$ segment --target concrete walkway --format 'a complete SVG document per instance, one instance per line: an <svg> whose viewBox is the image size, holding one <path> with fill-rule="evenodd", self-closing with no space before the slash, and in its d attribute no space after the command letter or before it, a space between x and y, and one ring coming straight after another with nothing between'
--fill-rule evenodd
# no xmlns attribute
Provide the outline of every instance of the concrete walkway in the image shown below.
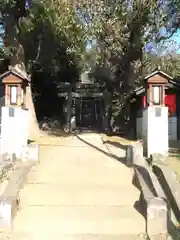
<svg viewBox="0 0 180 240"><path fill-rule="evenodd" d="M141 239L138 234L144 233L145 227L145 223L144 219L133 206L135 201L139 199L139 192L132 184L132 170L127 168L123 163L125 153L123 149L116 150L115 154L110 156L109 149L103 144L100 134L84 134L77 137L68 137L64 141L60 140L59 145L40 146L40 164L34 167L28 176L27 183L20 193L21 205L20 209L14 221L13 232L14 239L45 240L112 240L119 239L123 240L134 239Z"/></svg>

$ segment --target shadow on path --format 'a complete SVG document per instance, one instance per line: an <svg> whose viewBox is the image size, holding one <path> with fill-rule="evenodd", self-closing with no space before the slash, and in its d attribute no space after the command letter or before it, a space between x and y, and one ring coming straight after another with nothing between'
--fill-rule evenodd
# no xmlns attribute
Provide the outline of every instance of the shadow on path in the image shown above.
<svg viewBox="0 0 180 240"><path fill-rule="evenodd" d="M168 225L168 229L169 233L173 240L179 240L180 238L180 227L176 226L171 220Z"/></svg>
<svg viewBox="0 0 180 240"><path fill-rule="evenodd" d="M120 148L124 150L126 150L127 146L128 145L124 145L118 142L116 142L107 140L103 142L105 143L103 144L108 144L118 148Z"/></svg>
<svg viewBox="0 0 180 240"><path fill-rule="evenodd" d="M101 149L94 145L83 139L77 135L75 136L81 141L93 148L107 156L113 158L123 164L126 165L125 161L125 157L119 157L114 154L109 152L109 153ZM107 151L109 151L108 149L107 147ZM103 144L105 143L104 141Z"/></svg>

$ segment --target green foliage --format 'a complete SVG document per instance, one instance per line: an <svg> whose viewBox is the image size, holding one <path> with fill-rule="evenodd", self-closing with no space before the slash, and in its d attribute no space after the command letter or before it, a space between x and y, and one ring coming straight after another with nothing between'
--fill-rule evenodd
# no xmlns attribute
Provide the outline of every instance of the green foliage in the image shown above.
<svg viewBox="0 0 180 240"><path fill-rule="evenodd" d="M148 71L154 70L157 66L153 61L155 60L143 52L144 47L148 42L161 40L157 34L160 27L161 27L166 23L167 19L164 13L160 8L157 0L151 1L147 0L141 1L137 0L131 1L117 0L113 1L109 0L108 1L96 0L93 4L91 0L77 0L78 9L83 19L86 23L86 37L91 41L95 40L93 51L88 54L88 60L91 64L91 73L97 81L99 81L106 85L106 86L111 93L111 98L109 104L112 114L115 117L119 115L130 95L134 89L142 84L142 76ZM161 58L153 56L160 64L164 70L173 71L165 57ZM94 64L91 63L94 58Z"/></svg>
<svg viewBox="0 0 180 240"><path fill-rule="evenodd" d="M180 55L178 54L167 54L163 56L159 56L152 54L144 54L143 60L144 60L143 76L148 74L154 70L158 68L156 67L160 68L160 69L173 77L179 77L180 75Z"/></svg>
<svg viewBox="0 0 180 240"><path fill-rule="evenodd" d="M61 72L65 67L67 71L66 65L68 65L70 69L72 65L76 65L79 67L80 58L83 51L84 46L83 37L83 30L82 26L77 24L77 18L73 9L66 4L62 1L53 1L53 4L46 0L45 0L38 4L37 3L33 5L28 18L24 19L21 25L21 40L24 44L25 48L26 57L29 61L30 66L37 65L39 66L41 71L45 71L55 75L60 72Z"/></svg>
<svg viewBox="0 0 180 240"><path fill-rule="evenodd" d="M44 71L53 76L57 76L57 74L64 75L65 70L68 71L68 68L73 70L71 78L76 78L77 73L76 69L80 68L81 55L84 50L84 37L83 26L79 21L73 8L62 0L50 0L33 1L30 10L23 14L23 9L19 10L21 8L16 4L20 1L11 1L12 4L8 4L9 1L4 0L1 4L2 14L6 32L4 39L6 48L9 48L8 55L17 55L19 52L19 46L21 45L24 51L26 68L30 71L37 69L42 72ZM11 21L9 25L9 16L11 16ZM67 76L67 82L70 76ZM17 13L22 12L18 16Z"/></svg>
<svg viewBox="0 0 180 240"><path fill-rule="evenodd" d="M104 1L98 0L92 4L92 1L84 1L78 0L78 8L85 21L87 22L86 29L87 38L91 40L96 39L96 53L94 56L98 69L101 68L101 72L105 71L106 73L108 68L109 69L113 78L109 81L116 83L114 91L119 92L123 89L125 95L130 89L135 87L135 81L138 81L138 76L141 75L141 69L143 53L142 50L147 41L152 40L152 32L156 30L156 26L153 15L157 10L157 1L133 1L133 5L129 7L129 1L118 0L114 1Z"/></svg>

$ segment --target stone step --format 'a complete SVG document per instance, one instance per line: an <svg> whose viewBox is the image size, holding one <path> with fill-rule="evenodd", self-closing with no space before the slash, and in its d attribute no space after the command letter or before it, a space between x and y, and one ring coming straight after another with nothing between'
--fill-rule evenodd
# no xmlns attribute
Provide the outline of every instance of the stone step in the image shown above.
<svg viewBox="0 0 180 240"><path fill-rule="evenodd" d="M35 182L39 183L43 183L50 182L48 183L73 184L93 184L102 185L106 184L108 185L112 184L117 185L131 185L133 173L131 169L126 170L128 169L126 168L121 170L112 168L105 168L102 166L101 168L89 167L76 166L76 167L69 166L69 168L63 168L59 167L58 170L56 167L53 171L49 166L49 170L48 172L48 168L44 169L39 168L35 169L28 174L28 182L31 183L35 183Z"/></svg>
<svg viewBox="0 0 180 240"><path fill-rule="evenodd" d="M76 167L89 169L90 168L96 169L98 170L108 168L109 170L111 169L115 171L118 169L118 171L122 170L126 172L128 172L129 171L127 167L123 164L120 162L124 163L125 159L125 158L124 154L120 153L116 155L112 155L108 152L102 152L85 148L80 148L79 151L74 151L74 149L67 147L61 147L63 148L58 150L62 153L57 157L57 155L54 155L55 150L52 149L44 153L41 157L41 163L38 167L38 169L45 169L47 166L49 170L50 171L54 170L54 166L58 166L61 168L67 168ZM49 161L51 161L51 164L49 164ZM60 157L62 156L67 156L65 157Z"/></svg>
<svg viewBox="0 0 180 240"><path fill-rule="evenodd" d="M124 177L125 175L132 176L133 171L131 170L133 169L128 169L124 167L119 169L117 169L114 167L103 165L100 167L97 166L97 167L91 165L91 164L84 165L78 164L80 165L73 165L67 164L69 165L61 165L58 169L54 167L54 169L53 170L50 166L49 169L45 169L44 166L38 168L31 171L29 174L30 176L32 172L33 173L38 175L39 173L44 174L49 174L47 173L54 175L61 175L65 173L68 175L76 174L77 175L85 175L89 177L93 175L92 174L100 175L106 177L103 175L107 175L117 177Z"/></svg>
<svg viewBox="0 0 180 240"><path fill-rule="evenodd" d="M22 205L53 205L57 206L64 205L106 205L106 206L113 205L129 205L133 206L134 202L139 199L139 192L136 188L132 186L128 188L127 187L101 186L92 185L88 186L84 185L68 185L32 184L28 184L23 190L20 195L20 199L22 199Z"/></svg>
<svg viewBox="0 0 180 240"><path fill-rule="evenodd" d="M66 185L72 184L76 184L89 185L93 184L100 185L105 185L124 186L129 186L131 185L131 181L123 181L124 176L118 175L120 176L113 176L113 174L101 175L103 174L95 176L93 175L90 176L85 174L85 172L83 176L76 173L68 174L65 171L63 174L59 175L59 177L56 175L41 173L37 176L37 174L33 175L32 174L30 178L28 178L27 182L32 184L33 183L40 183L44 184L49 183L54 184L52 183L63 184L68 184ZM132 179L132 177L130 176L126 176L127 178Z"/></svg>
<svg viewBox="0 0 180 240"><path fill-rule="evenodd" d="M75 153L74 149L66 147L68 148L66 149L62 148L62 152L60 149L60 151L62 155L57 156L53 156L53 149L51 154L50 155L48 151L46 157L50 159L52 164L59 163L63 164L67 163L76 164L85 164L89 162L90 165L90 163L94 164L92 163L100 164L98 163L104 164L108 163L109 164L114 164L118 165L119 164L117 160L118 157L123 158L125 158L125 154L124 154L120 151L117 148L117 154L109 152L93 150L85 148L80 148L78 153L77 150ZM43 160L43 157L41 161L44 166L44 162L48 163L47 162L47 160ZM67 157L66 158L62 158L63 155ZM72 155L68 154L71 152Z"/></svg>
<svg viewBox="0 0 180 240"><path fill-rule="evenodd" d="M32 170L35 171L45 171L58 173L59 171L71 169L74 170L78 169L82 171L91 171L95 172L104 171L114 171L114 173L119 173L122 169L125 173L129 173L130 171L130 169L126 167L123 163L124 160L122 158L122 163L121 163L116 160L115 160L108 158L109 159L103 158L98 158L96 161L96 158L92 157L92 160L91 158L89 159L87 158L83 160L84 159L80 159L74 158L75 159L71 159L61 160L60 158L58 163L49 158L49 161L51 161L51 165L46 162L41 161L41 165L37 166ZM58 170L56 167L54 166L58 166ZM48 170L47 168L48 166Z"/></svg>
<svg viewBox="0 0 180 240"><path fill-rule="evenodd" d="M39 234L37 233L33 235L34 234L30 234L28 235L25 233L15 233L11 236L9 236L9 238L6 237L8 236L4 234L2 239L7 239L25 240L23 239L30 240L47 240L51 239L56 240L144 240L146 239L144 234L132 235L96 235L92 234L68 235L55 235L51 233L52 234ZM1 234L0 236L1 238Z"/></svg>
<svg viewBox="0 0 180 240"><path fill-rule="evenodd" d="M113 155L121 157L125 157L125 146L124 149L121 149L121 148L104 145L99 146L97 145L93 145L93 147L87 145L83 146L79 145L81 146L68 146L66 147L62 146L58 146L59 150L61 153L59 156L60 160L62 155L63 157L65 154L69 154L69 152L74 152L74 156L76 156L80 154L81 153L83 153L82 158L83 159L90 158L90 156L96 156L95 160L98 157L113 157ZM57 147L54 147L54 146L49 149L45 149L42 155L44 155L46 152L50 155L50 153L57 151ZM51 156L53 158L57 158L57 156L53 156L55 157ZM79 154L77 150L81 151L79 152Z"/></svg>
<svg viewBox="0 0 180 240"><path fill-rule="evenodd" d="M22 232L34 234L36 233L47 234L53 233L55 235L62 234L66 235L67 234L71 235L75 234L114 235L135 235L141 233L145 231L145 221L143 217L132 207L116 207L92 206L70 207L36 206L27 207L19 211L15 219L13 228L15 232Z"/></svg>

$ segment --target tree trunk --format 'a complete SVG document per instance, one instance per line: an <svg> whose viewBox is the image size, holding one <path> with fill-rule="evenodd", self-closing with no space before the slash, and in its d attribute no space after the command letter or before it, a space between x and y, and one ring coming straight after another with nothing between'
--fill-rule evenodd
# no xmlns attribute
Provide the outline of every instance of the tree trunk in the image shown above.
<svg viewBox="0 0 180 240"><path fill-rule="evenodd" d="M30 113L30 121L29 138L32 139L37 139L39 136L41 132L40 131L39 126L37 120L35 109L32 96L31 84L26 88L26 92L27 108L29 109Z"/></svg>

